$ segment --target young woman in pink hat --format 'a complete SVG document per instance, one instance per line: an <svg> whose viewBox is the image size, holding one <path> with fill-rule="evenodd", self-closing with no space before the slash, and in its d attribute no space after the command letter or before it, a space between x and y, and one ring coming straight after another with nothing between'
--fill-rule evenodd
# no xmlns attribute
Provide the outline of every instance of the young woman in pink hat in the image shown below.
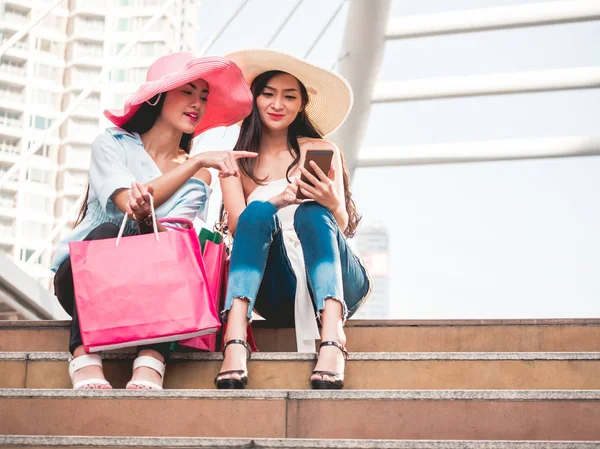
<svg viewBox="0 0 600 449"><path fill-rule="evenodd" d="M157 218L173 217L193 219L206 217L211 178L207 168L218 169L220 177L238 176L237 159L256 156L252 153L224 151L205 152L190 157L191 140L203 131L219 126L228 126L246 117L251 110L252 96L238 67L229 60L217 57L195 58L191 53L176 53L157 59L148 70L147 79L126 102L122 110L105 110L106 117L117 126L99 135L92 144L89 188L77 225L58 245L52 264L55 292L63 308L73 317L69 347L73 357L68 369L75 389L111 389L104 377L100 355L87 355L82 345L73 288L73 280L67 242L81 240L95 240L116 237L124 214L129 214L134 221L127 224L125 235L153 232L149 198L152 194ZM139 348L128 389L161 389L168 344L158 344ZM166 230L159 224L159 231Z"/></svg>
<svg viewBox="0 0 600 449"><path fill-rule="evenodd" d="M342 124L351 108L352 92L347 82L338 75L283 53L267 50L247 50L228 55L241 69L250 84L254 99L252 113L243 121L235 150L256 152L259 158L240 161L241 177L220 180L228 226L234 234L234 239L223 320L227 322L222 370L215 379L216 388L244 388L247 383L246 359L252 354L246 341L246 329L253 310L276 326L295 327L298 352L315 352L315 340L321 339L316 368L309 380L313 389L338 389L343 388L346 338L343 323L360 308L371 291L371 281L363 265L347 244L346 238L353 236L360 219L350 193L348 176L342 153L333 143L323 138ZM303 168L307 153L311 150L334 150L331 166L323 171L314 165L316 177ZM298 189L308 200L297 200ZM299 175L305 175L312 184L302 181Z"/></svg>

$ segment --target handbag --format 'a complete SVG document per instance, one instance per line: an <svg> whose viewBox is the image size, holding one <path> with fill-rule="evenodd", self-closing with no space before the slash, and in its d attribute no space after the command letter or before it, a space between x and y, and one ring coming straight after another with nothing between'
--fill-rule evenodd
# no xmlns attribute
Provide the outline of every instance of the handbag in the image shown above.
<svg viewBox="0 0 600 449"><path fill-rule="evenodd" d="M224 301L226 283L225 279L226 273L227 248L223 241L222 235L218 232L213 232L205 228L200 231L199 240L202 250L202 256L206 271L209 286L213 299L215 310L221 310L221 305ZM217 334L212 334L199 337L179 341L178 346L197 350L215 352L217 347ZM177 350L178 347L172 345L172 350Z"/></svg>
<svg viewBox="0 0 600 449"><path fill-rule="evenodd" d="M82 340L86 352L92 352L172 341L218 333L220 325L200 251L200 245L191 221L183 219L169 219L161 220L171 231L158 233L152 197L150 197L153 220L153 234L146 234L122 237L128 215L124 216L118 237L113 239L73 242L69 243L74 284L75 300L80 323ZM174 223L184 224L185 228L168 226Z"/></svg>
<svg viewBox="0 0 600 449"><path fill-rule="evenodd" d="M221 232L202 228L198 236L203 252L203 257L211 290L215 299L215 306L217 311L222 311L224 307L229 267L229 260L227 245ZM223 324L220 332L216 335L210 335L183 340L171 345L171 350L176 351L190 349L203 351L216 352L218 347L223 351L223 338L227 324ZM247 330L247 341L253 352L259 352L254 337L251 323L249 323Z"/></svg>

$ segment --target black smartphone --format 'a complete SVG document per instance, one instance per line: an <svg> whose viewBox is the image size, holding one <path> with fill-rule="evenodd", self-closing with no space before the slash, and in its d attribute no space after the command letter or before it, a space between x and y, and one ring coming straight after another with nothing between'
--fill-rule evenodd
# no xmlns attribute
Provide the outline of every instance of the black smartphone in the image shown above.
<svg viewBox="0 0 600 449"><path fill-rule="evenodd" d="M314 176L318 177L315 173L314 168L310 165L310 161L314 161L321 170L327 175L328 175L331 165L333 154L333 150L328 149L324 150L313 149L309 149L306 153L306 158L304 164L304 168ZM307 199L302 193L300 189L298 189L297 196L298 199ZM303 175L301 176L301 180L307 183L312 186L312 183Z"/></svg>

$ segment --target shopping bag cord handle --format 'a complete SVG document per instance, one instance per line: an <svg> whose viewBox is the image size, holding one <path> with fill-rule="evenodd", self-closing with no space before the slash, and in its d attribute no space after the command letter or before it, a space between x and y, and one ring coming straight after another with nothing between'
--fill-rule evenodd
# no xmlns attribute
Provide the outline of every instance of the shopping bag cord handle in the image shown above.
<svg viewBox="0 0 600 449"><path fill-rule="evenodd" d="M157 223L152 194L148 193L149 197L149 201L151 209L152 221L153 225L153 229L157 243L159 241L159 237ZM125 226L129 217L127 213L125 213L120 228L116 241L116 246L118 247L122 236L124 232Z"/></svg>

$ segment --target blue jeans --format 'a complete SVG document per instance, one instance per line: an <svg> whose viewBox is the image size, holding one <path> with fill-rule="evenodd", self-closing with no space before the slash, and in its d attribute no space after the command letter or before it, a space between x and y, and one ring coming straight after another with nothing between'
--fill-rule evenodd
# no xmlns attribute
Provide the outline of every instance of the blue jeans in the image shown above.
<svg viewBox="0 0 600 449"><path fill-rule="evenodd" d="M269 322L284 327L293 327L296 279L287 255L276 207L269 202L252 201L239 217L231 258L225 306L222 316L224 322L235 298L243 298L249 301L248 319L254 309ZM302 247L308 282L308 287L316 313L320 313L324 308L325 299L342 299L344 311L348 318L359 309L371 290L371 281L362 265L347 244L346 239L329 210L315 202L303 202L296 211L294 218L294 226ZM338 275L341 270L341 281Z"/></svg>

